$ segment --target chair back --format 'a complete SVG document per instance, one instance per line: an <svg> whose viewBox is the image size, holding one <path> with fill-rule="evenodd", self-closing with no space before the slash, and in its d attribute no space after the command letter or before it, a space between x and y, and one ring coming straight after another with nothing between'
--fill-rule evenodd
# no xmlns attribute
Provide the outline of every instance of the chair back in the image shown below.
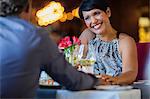
<svg viewBox="0 0 150 99"><path fill-rule="evenodd" d="M150 71L147 70L150 66L147 65L150 65L150 43L137 43L137 47L138 61L138 71L137 80L146 80L147 78L145 77L149 75L150 77Z"/></svg>

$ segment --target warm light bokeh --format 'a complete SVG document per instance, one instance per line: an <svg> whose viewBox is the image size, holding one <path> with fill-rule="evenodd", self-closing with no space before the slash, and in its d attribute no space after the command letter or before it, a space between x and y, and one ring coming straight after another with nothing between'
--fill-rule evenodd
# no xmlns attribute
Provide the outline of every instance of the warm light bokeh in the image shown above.
<svg viewBox="0 0 150 99"><path fill-rule="evenodd" d="M69 13L64 12L64 8L59 2L51 1L48 5L38 11L37 11L36 15L38 23L40 26L48 26L46 25L51 24L59 20L61 21L59 22L65 22L67 20L71 20L75 17L79 18L78 9L80 8L76 7L78 8L72 10L72 12L67 12Z"/></svg>
<svg viewBox="0 0 150 99"><path fill-rule="evenodd" d="M79 12L78 14L79 7L77 7L77 8L72 10L72 15L78 18L79 18Z"/></svg>
<svg viewBox="0 0 150 99"><path fill-rule="evenodd" d="M45 26L54 22L58 20L63 17L64 9L63 5L62 7L61 4L58 2L53 1L51 2L46 6L38 11L37 11L36 15L38 19L38 24L41 26Z"/></svg>
<svg viewBox="0 0 150 99"><path fill-rule="evenodd" d="M146 42L150 42L150 21L148 17L140 17L139 20L139 42L142 43Z"/></svg>

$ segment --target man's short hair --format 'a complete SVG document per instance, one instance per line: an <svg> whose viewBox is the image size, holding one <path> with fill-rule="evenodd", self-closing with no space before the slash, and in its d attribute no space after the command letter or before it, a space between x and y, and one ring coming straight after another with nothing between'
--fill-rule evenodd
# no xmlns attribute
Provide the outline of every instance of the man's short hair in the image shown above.
<svg viewBox="0 0 150 99"><path fill-rule="evenodd" d="M16 15L20 14L24 9L26 6L27 8L28 2L28 0L0 0L0 16Z"/></svg>

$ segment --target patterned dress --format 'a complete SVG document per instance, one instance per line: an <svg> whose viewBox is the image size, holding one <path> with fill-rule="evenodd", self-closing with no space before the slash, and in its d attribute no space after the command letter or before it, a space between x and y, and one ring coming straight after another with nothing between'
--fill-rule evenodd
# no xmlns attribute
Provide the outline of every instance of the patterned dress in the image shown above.
<svg viewBox="0 0 150 99"><path fill-rule="evenodd" d="M120 54L119 53L119 40L120 39L116 38L109 42L103 41L99 38L96 38L92 40L89 43L89 49L88 53L91 53L93 50L95 55L96 61L94 65L93 64L94 68L94 74L106 74L112 76L116 76L121 74L122 70L122 59Z"/></svg>

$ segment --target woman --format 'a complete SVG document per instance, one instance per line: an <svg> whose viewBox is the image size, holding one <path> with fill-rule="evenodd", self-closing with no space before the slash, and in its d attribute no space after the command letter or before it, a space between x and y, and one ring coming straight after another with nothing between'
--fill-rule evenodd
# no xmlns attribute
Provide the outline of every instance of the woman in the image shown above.
<svg viewBox="0 0 150 99"><path fill-rule="evenodd" d="M79 8L79 15L81 19L83 19L86 25L89 30L83 34L81 35L89 35L89 31L92 35L92 31L96 36L97 37L91 40L87 40L93 36L86 38L85 40L85 36L80 36L81 41L85 43L84 44L88 43L88 42L85 41L89 41L89 44L90 45L88 45L90 49L93 48L95 52L96 56L96 62L94 65L94 73L100 75L101 78L104 79L112 84L130 84L136 79L138 67L137 57L137 53L135 41L134 42L133 38L124 33L117 32L112 26L109 19L111 16L111 12L110 8L108 4L105 0L83 0Z"/></svg>

